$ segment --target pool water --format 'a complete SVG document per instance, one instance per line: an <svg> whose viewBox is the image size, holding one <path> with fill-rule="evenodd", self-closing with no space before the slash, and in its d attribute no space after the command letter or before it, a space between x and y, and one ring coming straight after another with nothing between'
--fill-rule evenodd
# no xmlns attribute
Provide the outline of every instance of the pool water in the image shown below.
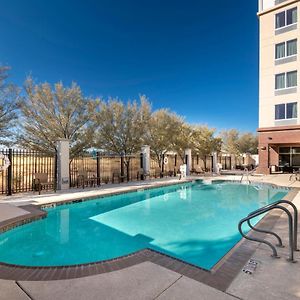
<svg viewBox="0 0 300 300"><path fill-rule="evenodd" d="M47 210L48 216L44 219L15 228L0 235L0 261L7 263L30 266L56 266L86 263L110 259L129 254L145 248L150 248L177 258L206 269L211 269L241 238L237 228L238 221L252 211L267 204L283 198L289 191L282 189L275 189L266 185L257 186L234 183L219 183L207 184L200 182L190 183L112 196L79 203L59 206Z"/></svg>

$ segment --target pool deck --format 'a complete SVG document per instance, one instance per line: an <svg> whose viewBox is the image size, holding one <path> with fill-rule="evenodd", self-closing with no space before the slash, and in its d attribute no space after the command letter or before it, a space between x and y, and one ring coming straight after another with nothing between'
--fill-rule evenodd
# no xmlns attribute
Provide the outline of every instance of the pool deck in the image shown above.
<svg viewBox="0 0 300 300"><path fill-rule="evenodd" d="M276 299L300 299L300 252L295 253L295 257L298 263L291 263L286 261L288 253L288 247L279 250L281 259L270 258L270 250L264 245L243 241L243 250L251 249L251 257L259 263L253 275L248 275L241 271L242 266L226 288L219 288L210 283L205 284L195 276L195 281L187 269L185 271L179 268L180 263L170 267L166 258L160 259L160 263L153 259L143 260L130 266L100 274L70 279L41 281L23 280L8 280L0 279L0 299L119 299ZM132 191L142 188L148 188L177 183L179 179L165 179L153 181L116 185L106 185L97 189L74 190L56 193L45 193L40 196L29 193L22 195L15 195L11 197L0 197L0 223L13 218L17 220L35 211L28 211L28 207L35 205L43 205L59 201L72 200L86 197L91 198L108 194ZM279 174L267 176L251 176L250 181L263 182L300 189L300 182L294 180L290 181L288 175ZM274 229L283 239L284 244L288 246L287 235L287 221L285 215L281 214L274 218ZM219 179L239 180L241 176L221 176L211 178L206 176L204 180ZM300 209L300 194L295 190L294 204ZM21 208L24 204L26 209Z"/></svg>

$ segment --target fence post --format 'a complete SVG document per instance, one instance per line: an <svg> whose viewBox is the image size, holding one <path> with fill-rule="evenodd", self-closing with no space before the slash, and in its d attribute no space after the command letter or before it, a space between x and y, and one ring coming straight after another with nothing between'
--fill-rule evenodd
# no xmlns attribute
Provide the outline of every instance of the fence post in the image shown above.
<svg viewBox="0 0 300 300"><path fill-rule="evenodd" d="M121 157L121 182L124 182L124 154L122 154ZM127 175L128 177L128 174Z"/></svg>
<svg viewBox="0 0 300 300"><path fill-rule="evenodd" d="M100 172L100 152L98 152L96 153L97 163L96 172L97 182L97 186L100 186L101 184L100 175L101 177Z"/></svg>
<svg viewBox="0 0 300 300"><path fill-rule="evenodd" d="M164 176L164 162L165 154L163 154L162 157L161 165L162 165L160 177L161 178L165 177Z"/></svg>
<svg viewBox="0 0 300 300"><path fill-rule="evenodd" d="M54 164L54 183L55 187L54 185L54 190L57 190L58 182L58 178L57 173L58 169L57 165L58 159L57 161L58 157L57 151L55 151Z"/></svg>
<svg viewBox="0 0 300 300"><path fill-rule="evenodd" d="M12 149L9 149L8 156L8 158L10 162L10 164L7 170L7 194L8 196L12 195L12 183L13 179L12 166L13 160L12 162L13 154Z"/></svg>
<svg viewBox="0 0 300 300"><path fill-rule="evenodd" d="M60 190L69 189L69 140L67 139L61 139L57 141L57 170L58 184L57 189Z"/></svg>

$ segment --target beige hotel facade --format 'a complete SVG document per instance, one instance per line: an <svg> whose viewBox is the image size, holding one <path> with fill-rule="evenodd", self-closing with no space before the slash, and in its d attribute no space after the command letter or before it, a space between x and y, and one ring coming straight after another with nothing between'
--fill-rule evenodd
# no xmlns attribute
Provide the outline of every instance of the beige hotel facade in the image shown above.
<svg viewBox="0 0 300 300"><path fill-rule="evenodd" d="M260 36L259 58L260 62L259 67L259 126L258 130L259 144L259 168L258 172L266 174L277 171L292 172L300 168L300 74L300 56L299 58L300 26L298 23L300 7L300 0L259 0L259 12L258 12Z"/></svg>

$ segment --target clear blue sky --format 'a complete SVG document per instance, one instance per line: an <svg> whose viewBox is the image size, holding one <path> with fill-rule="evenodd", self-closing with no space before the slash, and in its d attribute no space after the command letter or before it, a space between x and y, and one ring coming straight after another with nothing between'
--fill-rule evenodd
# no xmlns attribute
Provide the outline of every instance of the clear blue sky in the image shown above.
<svg viewBox="0 0 300 300"><path fill-rule="evenodd" d="M221 129L234 127L246 131L255 131L257 127L258 111L258 38L257 1L225 0L208 1L156 0L36 0L0 0L0 63L12 66L11 80L21 86L26 76L30 74L39 82L47 81L51 83L62 81L67 85L74 81L78 83L86 95L107 97L116 96L125 100L137 98L139 94L146 94L155 108L167 107L185 117L188 122L204 124Z"/></svg>

